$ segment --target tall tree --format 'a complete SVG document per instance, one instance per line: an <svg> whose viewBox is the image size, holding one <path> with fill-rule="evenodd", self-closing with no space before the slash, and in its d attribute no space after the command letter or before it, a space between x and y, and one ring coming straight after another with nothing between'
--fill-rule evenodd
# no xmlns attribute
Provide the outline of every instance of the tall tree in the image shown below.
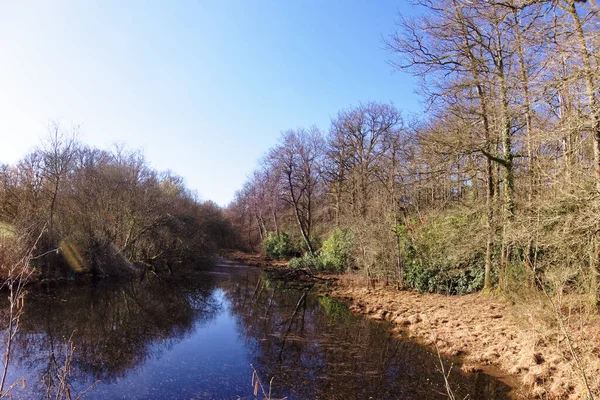
<svg viewBox="0 0 600 400"><path fill-rule="evenodd" d="M46 178L49 183L50 203L49 209L48 226L50 238L54 232L54 217L61 185L73 167L76 153L78 148L77 139L77 127L73 132L69 133L62 131L58 123L52 123L49 127L49 131L48 136L42 148L42 158L43 162L42 167Z"/></svg>
<svg viewBox="0 0 600 400"><path fill-rule="evenodd" d="M267 160L273 170L280 178L280 182L285 191L284 200L292 207L298 227L309 253L314 253L315 249L312 241L315 201L319 191L321 182L320 168L323 151L323 139L319 130L314 127L309 130L299 129L284 132L280 140L280 145L272 149L267 156Z"/></svg>

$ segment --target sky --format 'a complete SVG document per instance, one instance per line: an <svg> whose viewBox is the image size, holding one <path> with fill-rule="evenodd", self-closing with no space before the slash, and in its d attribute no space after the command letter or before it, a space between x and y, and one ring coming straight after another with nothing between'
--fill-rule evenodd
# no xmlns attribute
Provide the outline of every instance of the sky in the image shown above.
<svg viewBox="0 0 600 400"><path fill-rule="evenodd" d="M408 15L413 12L408 2L380 0L222 0L134 1L92 0L0 1L0 163L13 164L41 143L51 122L58 122L65 129L80 125L80 140L86 144L106 149L117 143L143 152L153 169L171 171L185 179L186 185L204 200L213 200L223 206L228 204L266 151L276 143L282 131L315 125L325 132L338 111L368 101L392 102L407 113L418 113L422 106L414 92L415 80L405 72L394 71L388 62L390 55L385 49L383 38L394 31L398 12Z"/></svg>

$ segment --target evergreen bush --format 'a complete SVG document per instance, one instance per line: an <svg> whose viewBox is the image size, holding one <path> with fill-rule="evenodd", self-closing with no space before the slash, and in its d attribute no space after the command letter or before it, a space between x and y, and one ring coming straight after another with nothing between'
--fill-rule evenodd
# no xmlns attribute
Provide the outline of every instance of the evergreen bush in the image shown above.
<svg viewBox="0 0 600 400"><path fill-rule="evenodd" d="M324 243L320 253L322 257L324 269L339 272L345 271L349 266L354 243L354 236L351 231L337 228Z"/></svg>
<svg viewBox="0 0 600 400"><path fill-rule="evenodd" d="M276 234L271 232L264 241L263 245L265 256L269 259L283 259L292 256L294 252L290 242L290 236L286 233Z"/></svg>

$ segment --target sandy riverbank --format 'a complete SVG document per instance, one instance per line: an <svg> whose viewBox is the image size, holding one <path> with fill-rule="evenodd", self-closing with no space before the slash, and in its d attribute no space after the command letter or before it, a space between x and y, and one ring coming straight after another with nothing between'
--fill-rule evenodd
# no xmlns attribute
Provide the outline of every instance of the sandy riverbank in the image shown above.
<svg viewBox="0 0 600 400"><path fill-rule="evenodd" d="M360 276L344 275L333 285L331 295L350 301L352 311L363 314L370 318L391 321L397 333L438 348L443 355L461 357L466 371L488 365L494 366L506 374L504 378L517 384L523 389L515 389L515 395L519 398L569 399L584 399L589 397L582 371L586 372L587 386L594 392L599 390L600 364L600 331L597 319L582 318L564 324L571 338L567 340L549 314L540 312L540 306L533 301L525 306L517 306L495 297L476 294L457 296L447 296L436 294L423 294L412 291L400 291L384 286L369 287L366 280ZM570 346L576 347L572 353Z"/></svg>

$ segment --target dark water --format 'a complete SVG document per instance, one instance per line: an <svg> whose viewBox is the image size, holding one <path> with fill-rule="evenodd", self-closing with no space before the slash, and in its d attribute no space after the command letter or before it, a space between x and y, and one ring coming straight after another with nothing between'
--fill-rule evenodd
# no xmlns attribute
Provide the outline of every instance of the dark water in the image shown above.
<svg viewBox="0 0 600 400"><path fill-rule="evenodd" d="M27 389L15 388L12 393L17 398L46 398L48 392L53 398L59 389L65 365L70 362L67 384L73 397L92 385L84 399L255 399L253 394L251 364L255 367L267 391L272 376L272 398L307 399L443 399L447 396L437 356L412 343L391 338L387 326L352 315L343 304L331 299L309 294L303 299L304 290L283 288L262 276L256 269L222 263L207 272L165 280L153 279L121 285L103 283L93 286L63 285L48 291L30 289L15 345L8 383L25 376ZM458 399L507 399L508 387L484 373L462 376L455 365L449 381Z"/></svg>

